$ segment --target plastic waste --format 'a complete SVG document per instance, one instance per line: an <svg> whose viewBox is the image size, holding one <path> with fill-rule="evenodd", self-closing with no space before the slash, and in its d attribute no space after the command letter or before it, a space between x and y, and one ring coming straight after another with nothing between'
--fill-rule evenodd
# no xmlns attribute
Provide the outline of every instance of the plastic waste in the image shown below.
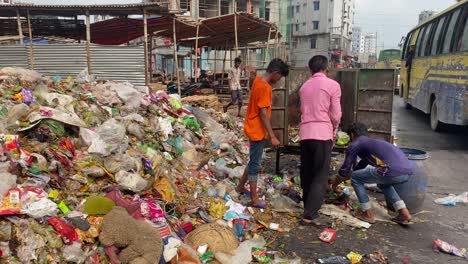
<svg viewBox="0 0 468 264"><path fill-rule="evenodd" d="M86 260L86 256L85 252L81 249L81 243L77 242L75 242L70 245L66 245L63 249L63 254L67 262L78 263L78 264L82 263Z"/></svg>
<svg viewBox="0 0 468 264"><path fill-rule="evenodd" d="M90 82L94 79L93 78L90 74L89 76L88 68L85 68L77 75L76 80L79 83L83 83Z"/></svg>
<svg viewBox="0 0 468 264"><path fill-rule="evenodd" d="M139 124L135 123L132 123L127 126L127 131L129 135L131 135L135 136L138 140L142 140L145 136L146 134L144 130L143 130Z"/></svg>
<svg viewBox="0 0 468 264"><path fill-rule="evenodd" d="M274 193L271 198L271 202L272 210L278 212L288 212L286 213L295 212L299 212L302 210L298 203L297 203L293 200L290 198L279 193Z"/></svg>
<svg viewBox="0 0 468 264"><path fill-rule="evenodd" d="M160 130L163 134L164 135L164 139L167 140L170 134L171 135L173 132L173 128L171 123L169 120L169 118L164 118L160 117L157 119L157 123Z"/></svg>
<svg viewBox="0 0 468 264"><path fill-rule="evenodd" d="M89 146L91 146L93 143L99 136L96 132L86 128L81 127L79 133L80 138L84 144L84 145Z"/></svg>
<svg viewBox="0 0 468 264"><path fill-rule="evenodd" d="M0 241L8 241L11 239L12 233L12 228L11 223L5 222L0 222Z"/></svg>
<svg viewBox="0 0 468 264"><path fill-rule="evenodd" d="M330 257L317 259L317 263L322 264L351 264L351 263L346 257L342 256L332 256Z"/></svg>
<svg viewBox="0 0 468 264"><path fill-rule="evenodd" d="M144 190L147 186L148 185L148 181L147 181L138 174L136 173L132 173L125 171L120 171L115 175L115 179L119 186L126 190L129 190L135 192L140 192Z"/></svg>
<svg viewBox="0 0 468 264"><path fill-rule="evenodd" d="M57 211L57 204L56 204L47 198L41 198L41 199L25 205L23 206L22 211L27 214L31 217L36 218L41 218L45 216L52 216L56 215Z"/></svg>
<svg viewBox="0 0 468 264"><path fill-rule="evenodd" d="M264 247L266 243L262 236L258 238L250 239L240 243L239 247L234 251L232 255L220 252L215 252L215 256L218 261L224 264L247 264L251 263L252 259L252 248L260 248Z"/></svg>
<svg viewBox="0 0 468 264"><path fill-rule="evenodd" d="M128 139L126 135L126 131L125 126L113 118L108 120L98 127L96 131L98 134L100 139L106 143L107 150L111 152L119 153L123 153L128 147Z"/></svg>
<svg viewBox="0 0 468 264"><path fill-rule="evenodd" d="M363 257L361 254L351 251L347 256L347 257L351 262L351 264L355 264L360 263Z"/></svg>
<svg viewBox="0 0 468 264"><path fill-rule="evenodd" d="M108 83L110 87L110 89L116 92L118 96L125 104L125 109L131 111L136 109L140 107L141 102L142 98L142 94L137 91L132 84L128 83L129 82L126 82L122 83Z"/></svg>
<svg viewBox="0 0 468 264"><path fill-rule="evenodd" d="M6 124L7 128L16 127L20 126L19 125L19 121L27 115L29 111L29 106L23 103L11 107L6 116Z"/></svg>
<svg viewBox="0 0 468 264"><path fill-rule="evenodd" d="M325 228L319 235L319 239L324 242L327 243L331 243L335 240L336 236L336 230L329 228Z"/></svg>
<svg viewBox="0 0 468 264"><path fill-rule="evenodd" d="M126 154L117 154L106 158L104 161L104 166L106 170L113 174L114 174L120 171L139 171L141 166L141 162L135 158L132 157Z"/></svg>
<svg viewBox="0 0 468 264"><path fill-rule="evenodd" d="M458 203L468 203L468 192L465 192L459 195L455 195L451 194L445 197L436 199L434 202L438 204L450 206L454 206Z"/></svg>
<svg viewBox="0 0 468 264"><path fill-rule="evenodd" d="M437 251L439 251L453 255L468 259L468 254L467 249L460 249L446 242L439 239L436 239L432 241Z"/></svg>
<svg viewBox="0 0 468 264"><path fill-rule="evenodd" d="M55 216L50 218L49 217L48 221L61 236L65 244L70 245L75 241L78 241L78 235L72 226L70 225L60 218L59 218Z"/></svg>
<svg viewBox="0 0 468 264"><path fill-rule="evenodd" d="M340 131L337 133L336 144L336 145L340 146L344 146L347 145L350 141L350 137L346 132Z"/></svg>
<svg viewBox="0 0 468 264"><path fill-rule="evenodd" d="M0 199L1 199L5 196L9 189L16 187L16 182L17 178L16 175L11 174L7 172L1 172L0 175Z"/></svg>

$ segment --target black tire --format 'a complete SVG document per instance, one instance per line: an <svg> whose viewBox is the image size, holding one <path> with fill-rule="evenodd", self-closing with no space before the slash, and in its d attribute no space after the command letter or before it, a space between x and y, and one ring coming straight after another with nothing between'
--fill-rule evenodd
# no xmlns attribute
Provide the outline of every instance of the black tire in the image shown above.
<svg viewBox="0 0 468 264"><path fill-rule="evenodd" d="M433 100L431 107L430 120L430 125L432 130L436 132L441 132L443 124L439 121L438 116L438 110L436 100Z"/></svg>

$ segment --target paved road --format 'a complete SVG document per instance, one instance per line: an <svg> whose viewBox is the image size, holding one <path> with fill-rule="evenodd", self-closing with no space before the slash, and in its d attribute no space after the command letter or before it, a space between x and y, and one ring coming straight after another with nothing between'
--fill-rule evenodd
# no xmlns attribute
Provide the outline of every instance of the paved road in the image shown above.
<svg viewBox="0 0 468 264"><path fill-rule="evenodd" d="M317 235L321 231L311 227L299 227L280 237L275 245L282 246L284 251L295 252L302 257L305 263L311 263L318 257L334 255L345 255L351 250L364 254L369 254L380 249L389 259L390 263L402 263L403 259L408 258L410 263L467 263L467 261L457 257L444 254L435 253L432 248L432 239L438 238L454 244L460 247L468 247L468 205L458 205L454 207L446 207L435 204L432 200L444 196L448 193L460 193L468 191L468 129L456 129L455 132L439 134L430 129L428 117L417 110L406 110L400 97L395 97L393 122L394 126L394 135L398 138L397 144L402 147L411 147L426 150L430 157L420 163L428 176L428 187L425 202L423 207L424 213L417 215L421 222L405 228L393 224L383 223L377 223L368 230L364 232L346 227L341 227L338 231L338 236L334 244L330 245L317 242Z"/></svg>

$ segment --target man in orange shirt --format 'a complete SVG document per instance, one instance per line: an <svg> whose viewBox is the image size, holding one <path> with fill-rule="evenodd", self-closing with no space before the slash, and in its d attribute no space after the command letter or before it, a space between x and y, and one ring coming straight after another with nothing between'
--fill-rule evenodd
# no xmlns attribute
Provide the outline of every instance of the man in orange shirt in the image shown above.
<svg viewBox="0 0 468 264"><path fill-rule="evenodd" d="M257 76L253 83L244 124L244 133L249 139L250 144L249 155L249 163L236 189L240 194L245 191L244 187L248 179L249 182L251 198L253 207L261 208L265 208L265 202L259 200L257 192L257 180L259 171L261 166L263 151L268 137L273 147L279 147L280 143L273 132L270 121L272 101L272 85L278 82L282 77L286 77L289 73L289 66L280 59L273 59L269 64L267 68L266 73L261 76Z"/></svg>

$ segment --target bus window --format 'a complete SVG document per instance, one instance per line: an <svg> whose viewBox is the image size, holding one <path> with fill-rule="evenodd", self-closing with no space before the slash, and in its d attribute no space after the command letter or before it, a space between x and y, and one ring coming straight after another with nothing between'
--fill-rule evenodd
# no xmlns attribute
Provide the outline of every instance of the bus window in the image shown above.
<svg viewBox="0 0 468 264"><path fill-rule="evenodd" d="M410 40L412 36L412 32L411 32L407 35L404 45L402 55L402 60L406 59L409 46Z"/></svg>
<svg viewBox="0 0 468 264"><path fill-rule="evenodd" d="M427 44L430 34L431 36L431 31L433 24L433 23L426 25L426 28L423 39L419 52L419 56L425 56L428 44L427 46Z"/></svg>
<svg viewBox="0 0 468 264"><path fill-rule="evenodd" d="M449 53L451 50L452 41L454 33L454 30L460 13L460 9L456 9L452 14L450 21L448 25L443 44L442 54Z"/></svg>
<svg viewBox="0 0 468 264"><path fill-rule="evenodd" d="M464 43L468 41L467 31L468 25L467 26L468 10L468 6L466 7L465 7L461 22L458 27L456 36L455 41L455 45L454 50L455 52L462 51L466 51L468 48L468 44Z"/></svg>
<svg viewBox="0 0 468 264"><path fill-rule="evenodd" d="M431 55L436 55L437 53L440 41L440 37L442 30L443 27L446 20L446 18L445 16L440 19L439 19L435 33L433 38L432 45Z"/></svg>
<svg viewBox="0 0 468 264"><path fill-rule="evenodd" d="M427 26L424 26L421 30L419 36L417 40L415 52L416 57L419 57L421 48L421 44L425 34Z"/></svg>

